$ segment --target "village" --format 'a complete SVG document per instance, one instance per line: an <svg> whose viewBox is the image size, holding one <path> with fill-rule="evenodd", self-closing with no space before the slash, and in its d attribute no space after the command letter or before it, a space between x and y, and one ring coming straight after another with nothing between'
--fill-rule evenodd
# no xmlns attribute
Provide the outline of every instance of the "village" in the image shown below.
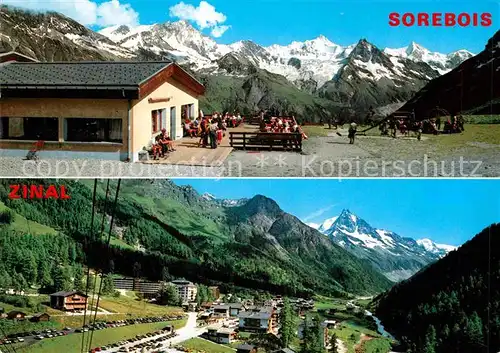
<svg viewBox="0 0 500 353"><path fill-rule="evenodd" d="M354 304L354 300L332 300L305 298L286 298L280 295L268 295L257 298L242 298L230 293L222 294L217 286L201 286L188 280L178 279L170 282L150 281L135 278L115 277L113 283L115 291L125 293L135 293L144 302L142 315L135 315L125 319L119 314L114 321L111 313L102 308L95 309L95 298L80 291L63 291L49 294L48 309L43 312L31 314L18 310L6 311L1 307L0 328L7 321L23 326L29 321L31 330L27 332L17 331L8 335L0 341L0 346L15 347L21 352L29 347L36 352L35 347L43 343L58 348L58 343L73 336L110 331L129 327L131 333L135 333L133 328L143 325L155 325L156 330L138 333L115 341L104 340L105 344L91 347L89 352L133 352L140 353L173 352L225 352L250 353L265 352L288 353L298 352L300 343L304 338L304 327L307 315L314 314L321 318L320 326L322 334L321 343L325 350L331 348L332 334L337 341L336 352L347 352L346 344L336 332L347 332L349 319L372 323L373 337L379 336L375 327L368 317L369 312ZM174 290L180 307L169 315L152 315L151 307L161 307L159 294ZM288 347L280 347L280 339L282 332L283 309L287 304L291 310L294 324L294 342ZM89 314L89 321L72 327L46 328L45 324L52 323L62 315L72 318L81 318ZM26 293L15 293L11 291L10 295L26 295ZM204 298L210 298L210 301L200 302ZM201 297L199 290L205 291ZM111 299L103 298L104 303ZM52 314L58 311L65 314Z"/></svg>

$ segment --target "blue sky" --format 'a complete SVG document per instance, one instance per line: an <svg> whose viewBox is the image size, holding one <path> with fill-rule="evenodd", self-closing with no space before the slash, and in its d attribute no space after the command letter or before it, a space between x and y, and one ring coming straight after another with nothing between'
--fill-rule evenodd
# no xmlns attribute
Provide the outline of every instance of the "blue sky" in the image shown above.
<svg viewBox="0 0 500 353"><path fill-rule="evenodd" d="M252 40L262 45L279 44L288 44L292 41L302 41L315 38L322 34L337 44L346 45L355 43L361 38L365 38L380 47L403 47L414 41L433 51L447 53L451 51L464 48L476 53L483 49L487 41L499 27L500 15L500 2L496 0L455 1L445 0L388 0L384 1L362 0L341 1L337 0L215 0L201 1L183 0L4 0L3 3L39 9L49 9L59 11L94 29L117 24L147 24L177 20L181 18L187 19L206 34L218 36L217 41L221 43L230 43L244 39ZM396 28L388 26L388 15L392 12L428 12L479 13L488 12L493 15L493 25L486 28L436 27L432 28L416 27L409 28L401 27Z"/></svg>
<svg viewBox="0 0 500 353"><path fill-rule="evenodd" d="M388 229L401 235L418 239L428 237L438 243L453 245L460 245L471 238L487 226L495 222L500 222L500 180L446 180L430 179L426 180L410 179L393 180L377 179L340 180L328 179L177 179L173 181L179 185L191 185L200 193L210 192L219 198L239 199L251 197L259 193L273 199L280 205L283 210L309 222L320 222L327 218L337 215L345 208L358 215L374 227Z"/></svg>

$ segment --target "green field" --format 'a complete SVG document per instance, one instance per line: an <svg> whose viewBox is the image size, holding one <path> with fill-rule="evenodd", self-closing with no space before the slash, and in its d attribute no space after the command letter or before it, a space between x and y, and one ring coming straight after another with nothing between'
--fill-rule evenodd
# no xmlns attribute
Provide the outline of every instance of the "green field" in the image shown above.
<svg viewBox="0 0 500 353"><path fill-rule="evenodd" d="M126 296L121 296L117 298L113 297L105 297L100 299L99 303L99 307L109 312L141 316L159 316L177 314L183 314L183 310L178 307L174 307L151 304L143 300L140 300Z"/></svg>
<svg viewBox="0 0 500 353"><path fill-rule="evenodd" d="M172 325L177 329L185 326L186 320L180 320L178 321L156 323L140 324L115 328L111 328L94 332L91 348L99 347L119 341L134 337L134 336L156 331L168 325ZM19 353L51 353L55 352L74 353L81 353L81 348L82 334L78 333L56 338L45 339L32 345L23 347L19 346L15 349ZM88 336L88 333L85 333L85 340Z"/></svg>
<svg viewBox="0 0 500 353"><path fill-rule="evenodd" d="M389 340L385 338L376 338L363 342L362 348L364 349L364 353L386 353L390 351L391 349L391 345L390 340Z"/></svg>
<svg viewBox="0 0 500 353"><path fill-rule="evenodd" d="M200 338L194 338L181 343L180 345L185 348L189 349L194 350L194 352L217 353L234 353L235 350L226 346L217 344Z"/></svg>

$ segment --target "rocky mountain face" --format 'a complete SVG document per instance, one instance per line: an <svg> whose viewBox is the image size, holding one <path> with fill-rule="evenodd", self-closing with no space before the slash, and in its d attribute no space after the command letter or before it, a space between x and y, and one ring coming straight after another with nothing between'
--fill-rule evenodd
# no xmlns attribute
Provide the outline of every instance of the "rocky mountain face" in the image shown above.
<svg viewBox="0 0 500 353"><path fill-rule="evenodd" d="M456 249L453 246L438 244L429 239L416 240L403 237L391 231L375 228L348 210L343 210L339 216L327 219L321 225L317 225L319 231L328 237L334 242L361 259L365 259L388 278L394 281L398 281L408 278L427 265L441 258L451 251Z"/></svg>
<svg viewBox="0 0 500 353"><path fill-rule="evenodd" d="M370 106L379 107L394 103L403 103L411 98L413 94L425 85L429 81L439 76L438 72L422 61L414 61L403 57L389 56L375 46L363 39L359 41L344 61L345 63L339 70L333 80L326 82L319 92L320 96L336 102L348 102L349 106L369 108Z"/></svg>
<svg viewBox="0 0 500 353"><path fill-rule="evenodd" d="M276 45L265 47L246 39L229 45L220 44L197 30L186 21L171 22L133 27L117 26L102 29L97 33L60 14L54 13L36 13L4 6L0 7L0 51L15 50L43 61L68 60L175 60L209 86L201 107L207 111L216 110L245 110L249 114L261 109L267 109L286 114L293 111L297 117L306 117L311 120L323 120L337 113L342 107L349 106L359 113L365 113L369 106L384 107L404 103L430 80L451 69L471 54L463 50L448 55L433 53L413 43L407 49L379 49L365 40L353 45L343 46L334 43L323 36L303 42L294 42L286 46Z"/></svg>
<svg viewBox="0 0 500 353"><path fill-rule="evenodd" d="M406 47L395 49L386 48L383 52L389 55L398 57L407 58L413 61L426 63L441 74L444 74L457 66L462 62L474 56L474 54L466 50L459 50L448 54L444 54L436 52L432 52L418 44L414 42L412 42Z"/></svg>
<svg viewBox="0 0 500 353"><path fill-rule="evenodd" d="M406 103L402 109L408 110L415 109L416 115L425 118L437 106L454 114L461 112L465 114L500 114L500 108L500 67L500 30L490 39L481 53L466 60L449 72L425 85L413 98Z"/></svg>
<svg viewBox="0 0 500 353"><path fill-rule="evenodd" d="M113 60L134 58L136 54L118 45L105 36L95 32L67 17L58 13L49 12L44 14L22 10L5 6L0 6L0 52L15 51L43 61L92 60Z"/></svg>

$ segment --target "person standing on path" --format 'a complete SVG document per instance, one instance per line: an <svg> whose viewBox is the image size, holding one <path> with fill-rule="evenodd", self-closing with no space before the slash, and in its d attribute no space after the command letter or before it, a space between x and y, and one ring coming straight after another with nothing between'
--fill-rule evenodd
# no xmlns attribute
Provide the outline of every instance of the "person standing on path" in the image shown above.
<svg viewBox="0 0 500 353"><path fill-rule="evenodd" d="M355 136L357 128L357 124L353 121L354 122L351 122L348 133L349 141L350 144L354 144Z"/></svg>
<svg viewBox="0 0 500 353"><path fill-rule="evenodd" d="M213 120L209 127L209 133L210 145L212 149L218 148L217 147L217 136L218 124L216 120Z"/></svg>

